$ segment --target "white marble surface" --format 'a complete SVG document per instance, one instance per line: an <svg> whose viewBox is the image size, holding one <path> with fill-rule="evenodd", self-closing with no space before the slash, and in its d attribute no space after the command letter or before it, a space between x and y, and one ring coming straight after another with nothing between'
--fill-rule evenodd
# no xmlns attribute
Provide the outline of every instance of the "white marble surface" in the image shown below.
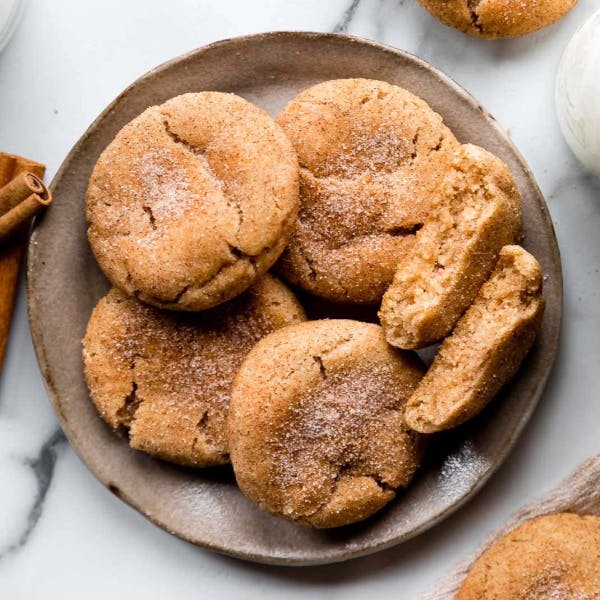
<svg viewBox="0 0 600 600"><path fill-rule="evenodd" d="M85 597L89 600L110 597L232 598L241 593L246 598L324 598L334 593L345 598L413 598L461 556L469 552L517 507L556 484L583 458L600 449L598 430L600 415L600 181L583 173L561 138L553 109L553 82L558 59L572 33L600 4L599 0L581 0L573 12L556 26L520 40L494 43L475 40L440 25L411 0L212 0L105 0L101 2L31 0L17 33L0 57L0 148L46 162L50 179L72 145L107 103L140 74L169 58L218 39L267 30L348 31L405 49L433 63L466 87L500 120L528 161L548 201L561 247L565 280L565 316L560 355L542 402L509 460L474 501L437 528L398 548L346 564L300 570L273 568L247 564L198 549L166 534L124 505L99 484L66 443L47 399L30 341L23 290L20 294L5 370L0 383L0 596L8 600Z"/></svg>

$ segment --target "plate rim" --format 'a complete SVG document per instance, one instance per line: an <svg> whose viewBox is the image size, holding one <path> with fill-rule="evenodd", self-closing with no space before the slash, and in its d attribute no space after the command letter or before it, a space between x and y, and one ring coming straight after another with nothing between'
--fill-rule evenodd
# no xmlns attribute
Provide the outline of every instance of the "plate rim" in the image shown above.
<svg viewBox="0 0 600 600"><path fill-rule="evenodd" d="M106 106L78 139L62 161L50 185L53 191L56 182L62 178L72 159L105 117L141 83L176 64L227 45L275 40L308 41L333 39L355 45L370 46L376 50L413 62L449 87L472 107L481 112L488 123L495 129L518 160L541 201L543 217L551 237L549 261L557 266L557 307L555 336L547 341L551 358L545 373L537 381L527 408L515 422L514 428L492 466L457 500L426 522L408 532L384 541L369 543L356 550L345 549L316 558L307 558L300 555L284 557L273 553L269 555L233 549L210 540L193 539L184 532L175 532L162 520L148 513L120 489L114 487L103 477L102 468L95 462L84 459L76 442L74 429L64 416L50 370L43 341L41 320L38 316L37 301L33 292L34 282L33 263L38 250L36 229L34 229L28 244L26 275L27 311L33 345L45 388L64 432L74 452L96 479L123 502L152 523L170 534L196 546L238 559L269 565L290 566L312 566L338 563L372 554L398 545L413 538L434 527L468 503L481 490L504 463L525 428L538 404L557 359L562 325L564 297L562 265L558 240L546 201L528 164L506 132L488 110L467 90L446 74L426 61L407 51L368 39L344 33L284 30L264 32L225 38L186 52L161 63L138 77Z"/></svg>

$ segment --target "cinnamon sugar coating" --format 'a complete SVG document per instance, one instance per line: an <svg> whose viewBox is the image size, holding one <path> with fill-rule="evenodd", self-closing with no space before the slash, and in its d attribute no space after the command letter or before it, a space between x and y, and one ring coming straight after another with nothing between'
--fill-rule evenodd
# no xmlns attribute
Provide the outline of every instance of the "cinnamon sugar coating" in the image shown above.
<svg viewBox="0 0 600 600"><path fill-rule="evenodd" d="M179 310L201 310L215 306L243 292L272 265L283 250L292 231L298 210L298 168L294 150L284 133L265 112L236 95L214 92L185 94L149 108L123 128L100 156L91 177L86 198L89 241L100 266L112 283L126 294L158 307Z"/></svg>
<svg viewBox="0 0 600 600"><path fill-rule="evenodd" d="M534 257L519 246L508 246L502 249L496 268L489 279L482 287L471 306L458 322L452 334L444 340L429 370L407 403L406 420L410 427L424 433L431 433L457 426L479 413L498 392L515 374L531 347L540 329L545 303L542 294L542 273L540 265Z"/></svg>
<svg viewBox="0 0 600 600"><path fill-rule="evenodd" d="M456 28L471 35L490 39L518 37L536 31L553 23L562 17L573 8L578 0L419 0L420 4L446 25Z"/></svg>
<svg viewBox="0 0 600 600"><path fill-rule="evenodd" d="M229 462L225 425L229 402L231 384L236 371L246 354L259 339L278 328L305 319L303 310L290 290L273 276L266 275L242 295L216 308L196 314L165 312L143 304L125 296L114 288L98 303L91 316L83 343L84 370L91 397L102 418L116 431L128 435L131 446L168 461L195 467L213 466Z"/></svg>
<svg viewBox="0 0 600 600"><path fill-rule="evenodd" d="M277 120L291 140L299 158L301 207L295 232L278 266L280 274L310 292L336 302L378 303L390 282L399 258L410 251L416 232L429 212L435 187L457 142L442 120L424 101L403 89L385 82L363 79L344 79L324 82L303 91L284 108Z"/></svg>
<svg viewBox="0 0 600 600"><path fill-rule="evenodd" d="M456 600L506 599L515 600L600 600L600 516L581 516L568 512L539 517L526 522L507 534L481 555L469 572L457 595Z"/></svg>
<svg viewBox="0 0 600 600"><path fill-rule="evenodd" d="M420 348L431 344L448 335L460 317L472 302L479 289L494 268L500 251L504 246L517 242L521 236L521 199L515 183L507 167L501 160L478 146L467 144L457 149L451 164L439 186L431 213L418 233L411 253L399 261L392 284L384 295L379 315L389 343L399 348Z"/></svg>
<svg viewBox="0 0 600 600"><path fill-rule="evenodd" d="M404 419L404 404L422 377L423 367L414 354L395 350L388 346L380 326L348 320L321 320L286 327L266 337L253 348L244 361L234 382L228 423L231 457L238 484L243 493L265 510L301 524L322 528L339 526L365 519L394 498L396 488L409 484L419 463L422 450L422 437L407 428Z"/></svg>

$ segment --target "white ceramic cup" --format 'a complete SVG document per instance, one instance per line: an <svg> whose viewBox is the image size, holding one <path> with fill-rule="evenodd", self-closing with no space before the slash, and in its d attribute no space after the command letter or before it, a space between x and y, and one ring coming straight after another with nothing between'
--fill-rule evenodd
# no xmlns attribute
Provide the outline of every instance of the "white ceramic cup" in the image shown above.
<svg viewBox="0 0 600 600"><path fill-rule="evenodd" d="M562 57L557 73L555 95L557 116L565 139L578 159L593 173L600 176L600 11L596 11L573 36Z"/></svg>

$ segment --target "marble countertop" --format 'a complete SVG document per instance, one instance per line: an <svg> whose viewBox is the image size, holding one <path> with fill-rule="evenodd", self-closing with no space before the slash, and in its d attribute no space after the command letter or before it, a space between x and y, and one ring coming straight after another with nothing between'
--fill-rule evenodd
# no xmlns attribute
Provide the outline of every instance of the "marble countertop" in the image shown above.
<svg viewBox="0 0 600 600"><path fill-rule="evenodd" d="M441 26L412 0L219 0L107 0L96 2L31 0L16 34L0 57L0 148L46 162L49 181L72 145L104 107L135 78L165 60L218 39L268 30L342 31L374 39L414 53L447 73L475 95L504 126L530 165L549 204L561 248L565 281L565 311L560 353L545 394L527 429L505 464L472 502L434 529L399 547L345 564L305 569L276 568L245 563L202 550L168 535L122 503L97 482L68 445L47 398L31 344L24 291L20 291L5 369L0 385L0 595L7 600L85 597L89 600L111 597L235 598L238 592L249 598L324 598L333 593L345 598L413 598L524 503L554 486L587 456L599 450L600 378L600 181L584 173L562 140L554 112L553 85L559 57L572 33L600 4L599 0L581 0L573 12L555 26L516 41L482 42Z"/></svg>

